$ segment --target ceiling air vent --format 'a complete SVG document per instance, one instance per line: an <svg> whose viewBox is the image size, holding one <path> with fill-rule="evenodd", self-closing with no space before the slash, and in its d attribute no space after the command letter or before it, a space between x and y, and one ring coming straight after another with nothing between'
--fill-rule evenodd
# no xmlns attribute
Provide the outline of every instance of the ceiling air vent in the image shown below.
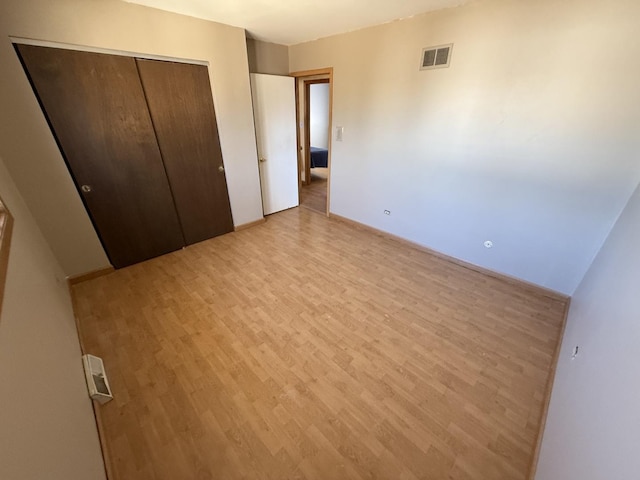
<svg viewBox="0 0 640 480"><path fill-rule="evenodd" d="M435 47L427 47L422 50L420 70L423 70L449 67L453 44L448 44Z"/></svg>

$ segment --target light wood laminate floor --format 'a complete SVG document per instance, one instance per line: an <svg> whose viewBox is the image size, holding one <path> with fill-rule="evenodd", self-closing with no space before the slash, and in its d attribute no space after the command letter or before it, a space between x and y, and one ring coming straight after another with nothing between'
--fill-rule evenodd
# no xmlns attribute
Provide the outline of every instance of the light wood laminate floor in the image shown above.
<svg viewBox="0 0 640 480"><path fill-rule="evenodd" d="M112 480L179 479L516 479L526 478L540 424L543 401L566 304L530 288L493 278L362 228L299 208L270 216L263 225L222 236L72 287L84 350L103 357L115 399L104 406L96 406Z"/></svg>
<svg viewBox="0 0 640 480"><path fill-rule="evenodd" d="M310 175L311 181L309 185L302 185L300 192L300 206L326 214L327 208L328 168L313 168Z"/></svg>

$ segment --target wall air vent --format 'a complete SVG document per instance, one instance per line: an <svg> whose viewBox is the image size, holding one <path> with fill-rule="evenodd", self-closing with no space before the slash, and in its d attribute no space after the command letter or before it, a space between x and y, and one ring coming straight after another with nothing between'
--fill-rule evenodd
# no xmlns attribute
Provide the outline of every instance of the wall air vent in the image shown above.
<svg viewBox="0 0 640 480"><path fill-rule="evenodd" d="M450 63L453 44L432 47L423 48L421 57L420 70L424 70L449 67Z"/></svg>
<svg viewBox="0 0 640 480"><path fill-rule="evenodd" d="M85 354L82 358L89 393L91 398L98 401L100 404L104 404L113 398L104 367L102 359L93 355Z"/></svg>

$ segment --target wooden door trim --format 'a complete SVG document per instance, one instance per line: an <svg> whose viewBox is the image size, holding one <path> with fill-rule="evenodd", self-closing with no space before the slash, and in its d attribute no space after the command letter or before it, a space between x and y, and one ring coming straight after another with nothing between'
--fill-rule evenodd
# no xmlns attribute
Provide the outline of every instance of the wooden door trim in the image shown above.
<svg viewBox="0 0 640 480"><path fill-rule="evenodd" d="M324 68L301 71L291 72L289 75L296 78L301 77L306 77L318 75L329 75L331 80L333 73L333 67L326 67Z"/></svg>
<svg viewBox="0 0 640 480"><path fill-rule="evenodd" d="M329 84L330 82L331 81L327 78L319 78L321 79L316 79L304 80L304 83L307 84L311 85L314 84Z"/></svg>
<svg viewBox="0 0 640 480"><path fill-rule="evenodd" d="M301 198L302 178L301 180L302 162L302 155L300 133L300 110L299 106L300 98L298 82L297 77L294 81L295 107L296 123L296 157L298 164L297 163L298 187L298 205L300 205Z"/></svg>
<svg viewBox="0 0 640 480"><path fill-rule="evenodd" d="M297 122L296 129L296 135L298 148L298 152L300 152L301 145L299 131L300 114L299 89L299 80L303 80L306 89L307 82L316 83L329 83L329 123L328 128L329 132L328 141L328 158L327 162L328 168L326 201L325 212L326 216L330 216L330 210L331 174L333 133L333 66L323 68L291 72L290 76L296 78L295 86L296 98L296 118ZM309 158L307 158L305 168L305 179L310 179L310 171ZM327 78L318 78L305 80L305 77L314 77L326 74ZM306 147L305 155L310 156L309 147ZM305 134L305 143L309 143L308 134ZM305 110L308 111L307 103L309 99L305 99ZM305 128L308 128L308 120L305 120ZM299 192L301 188L301 182L299 179ZM299 163L301 159L301 155L299 154Z"/></svg>
<svg viewBox="0 0 640 480"><path fill-rule="evenodd" d="M8 266L8 261L13 228L13 217L0 198L0 316L1 312Z"/></svg>
<svg viewBox="0 0 640 480"><path fill-rule="evenodd" d="M305 160L304 164L305 170L305 185L311 185L310 172L310 148L311 144L310 137L310 82L305 81L303 82L304 88L304 143L305 141L304 150L304 156Z"/></svg>

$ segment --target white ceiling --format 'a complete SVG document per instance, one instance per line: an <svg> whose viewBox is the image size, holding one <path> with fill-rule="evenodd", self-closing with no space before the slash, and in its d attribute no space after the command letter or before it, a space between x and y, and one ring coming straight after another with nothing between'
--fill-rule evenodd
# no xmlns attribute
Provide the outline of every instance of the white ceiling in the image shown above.
<svg viewBox="0 0 640 480"><path fill-rule="evenodd" d="M429 11L458 6L470 0L125 0L125 1L244 28L248 31L250 37L269 42L291 45L387 22Z"/></svg>

